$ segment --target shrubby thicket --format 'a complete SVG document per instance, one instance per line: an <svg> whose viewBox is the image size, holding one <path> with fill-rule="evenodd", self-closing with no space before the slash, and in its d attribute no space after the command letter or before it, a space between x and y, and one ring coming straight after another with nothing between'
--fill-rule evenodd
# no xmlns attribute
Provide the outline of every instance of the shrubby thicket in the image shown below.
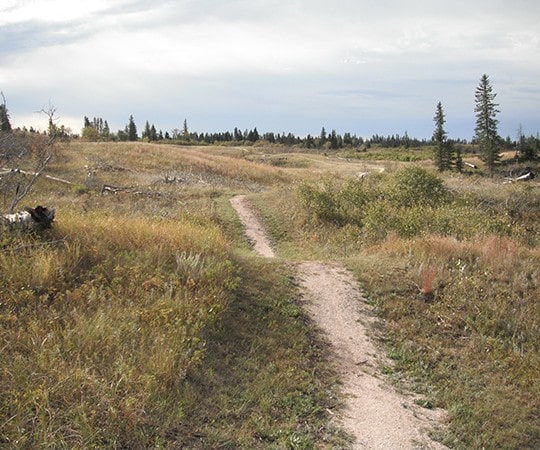
<svg viewBox="0 0 540 450"><path fill-rule="evenodd" d="M529 245L534 245L538 239L536 229L539 209L534 196L529 196L530 186L509 186L505 189L512 191L504 201L495 198L490 200L475 193L462 194L451 191L435 173L420 167L410 166L390 175L374 174L364 179L345 179L327 178L315 183L303 183L298 190L301 203L309 220L328 222L341 226L348 225L356 226L359 233L366 243L371 243L384 239L390 231L403 238L432 234L466 239L482 235L514 236Z"/></svg>

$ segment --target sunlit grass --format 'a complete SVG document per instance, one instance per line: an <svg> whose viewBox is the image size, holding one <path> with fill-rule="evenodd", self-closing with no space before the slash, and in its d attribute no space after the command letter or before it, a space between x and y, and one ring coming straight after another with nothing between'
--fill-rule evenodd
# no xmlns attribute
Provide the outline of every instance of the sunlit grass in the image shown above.
<svg viewBox="0 0 540 450"><path fill-rule="evenodd" d="M313 153L284 154L283 149L256 147L185 147L139 143L74 143L60 150L48 173L76 184L70 185L41 178L23 206L40 204L58 209L53 229L37 236L0 231L0 445L9 448L160 448L186 444L194 447L295 448L346 444L327 428L324 408L335 406L330 389L332 374L324 360L324 349L313 339L307 322L294 300L295 288L281 262L262 261L249 255L239 222L228 201L235 192L247 192L270 230L280 256L290 259L341 259L356 272L368 296L384 320L390 354L396 361L396 372L407 374L434 404L448 409L450 421L446 442L457 448L534 448L538 442L538 388L534 382L538 365L538 292L540 281L538 212L540 203L537 185L504 185L492 180L459 175L444 175L444 196L424 188L404 196L396 174L408 163L397 161L372 162ZM117 194L100 192L104 183L123 188ZM362 181L358 173L370 172Z"/></svg>
<svg viewBox="0 0 540 450"><path fill-rule="evenodd" d="M286 189L260 196L256 202L266 219L280 254L292 258L341 259L355 271L369 298L383 319L389 354L396 362L395 371L404 375L436 405L448 409L449 427L444 441L454 448L536 448L539 444L537 415L540 392L536 380L540 357L538 292L540 287L540 253L538 249L538 187L503 185L498 182L452 177L444 179L449 197L431 205L404 205L403 199L396 203L393 196L393 173L362 181L335 178L312 181L298 189ZM432 195L431 190L414 195Z"/></svg>
<svg viewBox="0 0 540 450"><path fill-rule="evenodd" d="M1 250L2 275L0 315L2 349L0 390L3 394L0 404L1 416L10 419L1 423L0 434L2 444L20 447L49 446L124 446L141 448L155 445L163 439L162 421L181 420L183 414L176 404L181 401L181 385L189 370L201 362L205 346L203 332L217 320L229 301L236 282L233 267L228 257L228 244L217 225L167 220L155 222L140 217L114 216L93 212L83 216L66 213L49 234L35 238L23 236Z"/></svg>

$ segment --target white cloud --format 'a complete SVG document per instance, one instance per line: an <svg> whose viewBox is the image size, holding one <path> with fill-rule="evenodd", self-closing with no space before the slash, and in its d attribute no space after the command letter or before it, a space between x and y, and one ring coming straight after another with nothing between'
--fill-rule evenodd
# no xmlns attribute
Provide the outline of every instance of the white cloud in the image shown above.
<svg viewBox="0 0 540 450"><path fill-rule="evenodd" d="M0 50L0 88L10 94L12 108L29 104L15 99L32 95L39 104L51 97L59 108L66 107L71 116L121 114L116 120L120 128L131 112L158 116L166 123L166 114L189 116L191 111L208 121L203 127L212 131L211 111L203 113L205 108L229 114L236 123L259 117L274 124L283 119L283 127L296 128L292 121L313 120L317 130L328 116L337 122L352 123L351 115L389 117L389 129L399 122L424 117L429 129L434 106L439 99L449 105L449 114L470 115L474 88L482 72L492 74L496 89L513 110L521 107L540 120L531 99L538 100L540 72L540 40L536 22L540 14L540 3L530 0L518 0L510 5L502 1L413 1L381 0L377 2L343 0L328 2L321 0L283 2L275 0L193 0L158 2L127 0L112 3L104 0L21 0L5 2L0 11L0 40L5 43Z"/></svg>
<svg viewBox="0 0 540 450"><path fill-rule="evenodd" d="M0 25L4 24L25 22L28 21L53 22L53 23L77 20L106 8L107 4L107 0L94 0L90 1L70 0L8 0L7 5L0 9L1 14L0 19Z"/></svg>

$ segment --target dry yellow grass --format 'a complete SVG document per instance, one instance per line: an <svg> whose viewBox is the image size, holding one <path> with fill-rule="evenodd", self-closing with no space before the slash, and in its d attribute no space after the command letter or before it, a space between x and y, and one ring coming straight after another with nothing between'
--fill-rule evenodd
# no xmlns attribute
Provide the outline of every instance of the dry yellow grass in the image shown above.
<svg viewBox="0 0 540 450"><path fill-rule="evenodd" d="M2 351L0 365L1 417L6 418L0 425L0 443L17 447L124 446L142 448L159 443L161 422L180 419L182 415L180 386L188 371L201 361L205 347L203 333L211 326L228 303L235 280L227 241L218 226L204 219L171 221L166 219L159 221L94 211L82 215L77 211L64 213L54 229L42 236L21 236L5 243L0 252L2 273L0 315Z"/></svg>
<svg viewBox="0 0 540 450"><path fill-rule="evenodd" d="M443 207L405 209L388 199L375 201L393 175L373 174L383 167L391 173L406 163L350 161L321 155L267 155L265 148L202 148L132 143L73 143L61 150L49 173L76 183L75 187L42 178L25 202L58 208L54 229L40 236L0 234L0 418L0 445L23 448L70 447L162 448L173 442L197 443L193 430L204 433L210 445L283 446L295 441L312 447L314 432L305 428L305 416L320 423L325 386L315 390L321 368L313 369L313 347L291 294L290 278L270 263L240 258L242 284L226 322L214 327L232 298L237 278L229 246L241 233L227 206L232 191L268 192L254 197L282 255L292 258L344 258L356 271L385 322L397 368L413 375L432 396L432 403L449 408L452 420L448 442L458 448L504 447L525 448L538 444L538 389L531 381L537 375L540 260L538 245L538 192L534 186L504 186L489 180L450 175L443 180L456 201ZM331 212L339 221L317 221L300 205L295 184L300 178L320 182L323 172L336 180L330 202L343 191L348 199ZM104 183L127 189L116 194L99 194ZM372 172L364 182L340 179L360 172ZM201 366L207 347L212 348L211 360ZM165 183L165 176L178 177L175 183Z"/></svg>
<svg viewBox="0 0 540 450"><path fill-rule="evenodd" d="M294 190L283 190L260 197L259 202L278 248L289 257L343 258L354 269L384 321L391 356L396 362L396 370L419 382L417 387L432 398L431 404L445 407L449 411L450 427L444 442L456 448L537 448L539 443L537 414L540 409L538 384L534 382L540 362L539 320L540 256L538 234L539 190L533 185L502 185L500 180L485 180L452 175L443 179L451 197L439 205L424 207L396 205L386 193L384 177L351 189L337 178L331 183L310 183L306 194L313 203L298 204ZM378 192L367 204L365 199Z"/></svg>

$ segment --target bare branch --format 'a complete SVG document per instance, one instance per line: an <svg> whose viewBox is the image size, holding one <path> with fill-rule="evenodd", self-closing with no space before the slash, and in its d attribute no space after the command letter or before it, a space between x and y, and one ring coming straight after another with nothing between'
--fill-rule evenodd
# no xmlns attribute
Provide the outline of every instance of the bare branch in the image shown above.
<svg viewBox="0 0 540 450"><path fill-rule="evenodd" d="M38 179L46 168L54 154L54 147L58 134L58 128L55 123L55 115L56 109L50 102L48 109L42 108L41 113L47 114L49 126L48 135L44 136L39 134L34 135L26 133L10 133L9 139L5 136L0 136L0 161L9 167L11 166L8 177L3 179L1 188L4 193L5 197L11 196L8 213L12 214L19 203L28 195ZM33 167L28 171L14 168L14 161L28 159L33 160ZM16 177L17 174L22 174L30 177L23 178ZM3 172L0 176L0 178L7 174Z"/></svg>
<svg viewBox="0 0 540 450"><path fill-rule="evenodd" d="M45 168L49 162L53 155L51 151L44 159L40 161L41 165L38 169L33 175L29 183L25 185L21 191L19 187L18 185L9 210L9 214L13 213L15 208L20 201L28 194L42 172Z"/></svg>

